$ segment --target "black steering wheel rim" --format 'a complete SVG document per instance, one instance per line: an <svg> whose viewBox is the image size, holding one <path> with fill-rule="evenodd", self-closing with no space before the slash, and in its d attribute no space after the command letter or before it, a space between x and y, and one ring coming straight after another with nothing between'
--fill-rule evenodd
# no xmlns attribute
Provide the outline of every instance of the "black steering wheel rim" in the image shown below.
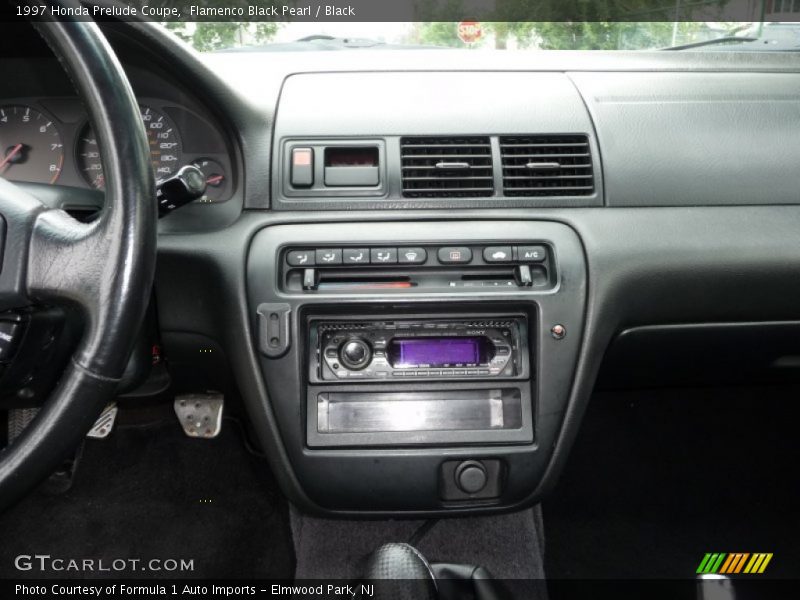
<svg viewBox="0 0 800 600"><path fill-rule="evenodd" d="M37 29L65 68L85 106L97 134L106 177L106 201L100 217L91 223L80 223L62 211L48 208L10 182L0 179L0 216L5 225L6 239L0 274L0 311L38 303L79 307L84 316L85 332L61 378L35 419L10 446L0 451L0 509L12 504L55 470L61 461L78 445L106 403L112 399L130 355L150 297L155 265L157 213L154 178L149 161L149 148L136 100L120 63L96 23L63 21L36 24Z"/></svg>

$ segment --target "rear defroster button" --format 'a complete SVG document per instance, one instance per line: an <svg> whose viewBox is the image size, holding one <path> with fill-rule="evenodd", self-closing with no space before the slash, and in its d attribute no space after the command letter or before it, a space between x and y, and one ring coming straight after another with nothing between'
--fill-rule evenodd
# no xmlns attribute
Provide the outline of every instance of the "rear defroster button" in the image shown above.
<svg viewBox="0 0 800 600"><path fill-rule="evenodd" d="M443 247L438 250L437 255L439 262L443 264L457 264L470 263L472 260L472 250L468 247Z"/></svg>

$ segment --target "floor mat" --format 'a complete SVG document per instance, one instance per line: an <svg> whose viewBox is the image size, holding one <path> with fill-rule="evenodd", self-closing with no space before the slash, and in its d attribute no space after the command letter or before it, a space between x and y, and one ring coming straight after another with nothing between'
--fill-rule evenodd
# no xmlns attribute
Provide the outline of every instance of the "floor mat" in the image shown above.
<svg viewBox="0 0 800 600"><path fill-rule="evenodd" d="M411 543L431 562L446 562L484 566L495 578L503 581L512 598L539 600L546 598L542 553L543 545L540 507L506 515L465 518L439 519L434 521L412 520L332 520L306 516L292 509L291 520L294 539L298 579L339 579L354 580L363 574L363 566L368 555L384 543L395 542Z"/></svg>
<svg viewBox="0 0 800 600"><path fill-rule="evenodd" d="M187 439L175 420L144 426L118 427L107 440L87 440L72 489L58 497L36 492L0 516L0 577L45 576L103 577L134 576L138 578L157 577L163 573L142 569L142 565L119 572L19 572L14 569L14 557L23 554L43 554L65 559L102 559L107 567L115 559L193 560L193 571L171 572L169 577L222 578L254 577L263 578L291 578L294 564L286 504L278 492L264 461L246 452L238 423L226 419L220 436L213 440ZM165 569L166 562L154 566Z"/></svg>
<svg viewBox="0 0 800 600"><path fill-rule="evenodd" d="M764 552L775 553L765 576L792 578L800 577L800 484L800 439L797 435L800 389L784 387L727 388L600 393L592 400L566 468L554 494L544 504L544 520L547 533L546 564L548 576L556 578L692 578L706 552Z"/></svg>

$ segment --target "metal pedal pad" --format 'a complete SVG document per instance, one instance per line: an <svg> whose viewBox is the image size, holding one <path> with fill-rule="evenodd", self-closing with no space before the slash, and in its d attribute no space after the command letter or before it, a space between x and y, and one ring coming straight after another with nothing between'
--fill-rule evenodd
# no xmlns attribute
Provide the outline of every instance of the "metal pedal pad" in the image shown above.
<svg viewBox="0 0 800 600"><path fill-rule="evenodd" d="M224 404L224 396L219 393L207 393L205 394L189 394L177 396L174 403L174 409L177 417L186 435L190 437L210 439L216 437L221 430L222 416Z"/></svg>
<svg viewBox="0 0 800 600"><path fill-rule="evenodd" d="M104 439L111 433L118 413L118 408L115 402L112 402L107 405L91 429L87 434L86 438L97 439Z"/></svg>

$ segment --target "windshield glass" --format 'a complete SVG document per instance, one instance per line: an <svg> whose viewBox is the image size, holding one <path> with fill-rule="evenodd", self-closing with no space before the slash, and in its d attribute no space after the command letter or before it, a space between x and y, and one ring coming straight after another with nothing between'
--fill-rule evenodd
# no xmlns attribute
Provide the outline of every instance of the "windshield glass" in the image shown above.
<svg viewBox="0 0 800 600"><path fill-rule="evenodd" d="M162 24L200 51L292 51L325 50L457 48L478 51L593 50L645 50L666 49L704 51L800 51L800 22L601 22L495 22L461 21L455 22L170 22ZM800 13L800 0L795 1Z"/></svg>

